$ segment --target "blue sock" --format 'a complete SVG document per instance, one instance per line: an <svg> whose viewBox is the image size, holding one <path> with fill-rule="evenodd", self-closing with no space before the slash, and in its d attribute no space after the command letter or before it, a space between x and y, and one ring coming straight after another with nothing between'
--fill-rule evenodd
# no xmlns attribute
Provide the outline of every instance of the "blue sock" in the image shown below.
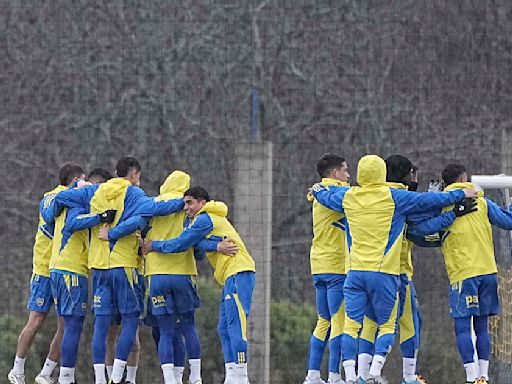
<svg viewBox="0 0 512 384"><path fill-rule="evenodd" d="M490 355L491 345L488 327L488 316L479 316L474 318L474 328L476 336L476 346L478 358L484 360L489 360Z"/></svg>
<svg viewBox="0 0 512 384"><path fill-rule="evenodd" d="M111 323L112 315L96 315L94 321L94 329L92 343L93 364L105 364L106 348L106 340L108 331L110 327Z"/></svg>
<svg viewBox="0 0 512 384"><path fill-rule="evenodd" d="M320 370L322 359L327 343L327 340L323 341L319 339L312 335L310 339L310 352L309 357L308 370Z"/></svg>
<svg viewBox="0 0 512 384"><path fill-rule="evenodd" d="M174 330L173 339L174 364L173 366L184 367L185 361L185 347L183 339L183 335L181 329L181 325L177 323Z"/></svg>
<svg viewBox="0 0 512 384"><path fill-rule="evenodd" d="M81 334L83 326L84 317L78 316L63 316L64 320L64 333L61 345L61 366L68 368L74 368L76 364L78 348Z"/></svg>
<svg viewBox="0 0 512 384"><path fill-rule="evenodd" d="M403 358L414 358L415 356L415 346L414 337L412 337L407 340L401 343L400 346L401 353Z"/></svg>
<svg viewBox="0 0 512 384"><path fill-rule="evenodd" d="M139 317L137 313L131 313L129 314L121 314L121 331L118 340L116 350L116 358L126 362L127 360L133 345L136 335L137 330L139 323Z"/></svg>
<svg viewBox="0 0 512 384"><path fill-rule="evenodd" d="M358 340L347 334L343 334L342 337L342 357L343 361L350 360L356 360L357 354Z"/></svg>
<svg viewBox="0 0 512 384"><path fill-rule="evenodd" d="M158 348L158 352L160 360L161 365L166 364L174 364L173 338L174 330L176 319L174 314L165 314L163 315L158 315L156 316L160 332L160 336Z"/></svg>
<svg viewBox="0 0 512 384"><path fill-rule="evenodd" d="M329 372L339 373L340 362L341 358L341 341L342 335L341 335L329 340Z"/></svg>
<svg viewBox="0 0 512 384"><path fill-rule="evenodd" d="M369 342L369 341L364 339L360 337L358 340L358 354L363 354L363 353L371 355L375 354L374 353L374 343Z"/></svg>
<svg viewBox="0 0 512 384"><path fill-rule="evenodd" d="M185 339L186 347L187 354L189 359L201 359L201 351L199 338L196 327L195 328L194 312L192 311L184 314L180 314L180 320L181 330Z"/></svg>
<svg viewBox="0 0 512 384"><path fill-rule="evenodd" d="M461 357L464 364L466 364L474 362L474 349L471 337L471 317L455 318L454 320L456 339L459 352Z"/></svg>
<svg viewBox="0 0 512 384"><path fill-rule="evenodd" d="M395 341L395 333L390 333L392 334L388 334L378 335L375 344L375 355L386 356L388 355Z"/></svg>
<svg viewBox="0 0 512 384"><path fill-rule="evenodd" d="M231 363L235 362L235 358L232 350L228 332L227 323L227 319L224 306L221 302L219 310L219 320L217 329L221 344L225 363Z"/></svg>

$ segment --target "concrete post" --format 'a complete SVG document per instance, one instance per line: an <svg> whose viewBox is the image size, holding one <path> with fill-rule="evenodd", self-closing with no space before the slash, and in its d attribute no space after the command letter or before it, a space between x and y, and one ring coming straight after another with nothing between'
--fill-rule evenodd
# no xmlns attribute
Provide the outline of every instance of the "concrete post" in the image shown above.
<svg viewBox="0 0 512 384"><path fill-rule="evenodd" d="M236 151L236 177L234 215L234 224L256 263L256 285L253 295L251 313L248 320L249 360L249 374L251 382L262 384L270 384L270 299L271 275L272 210L272 142L249 142L247 143L238 143Z"/></svg>

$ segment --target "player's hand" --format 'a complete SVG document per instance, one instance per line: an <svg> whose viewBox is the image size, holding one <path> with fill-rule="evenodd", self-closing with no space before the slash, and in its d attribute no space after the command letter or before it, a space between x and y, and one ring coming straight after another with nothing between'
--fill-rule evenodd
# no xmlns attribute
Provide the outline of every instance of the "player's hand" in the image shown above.
<svg viewBox="0 0 512 384"><path fill-rule="evenodd" d="M111 224L114 221L117 210L106 210L106 211L100 214L100 222L103 223Z"/></svg>
<svg viewBox="0 0 512 384"><path fill-rule="evenodd" d="M142 246L142 253L145 255L153 251L152 246L152 241L150 240L145 240L143 245Z"/></svg>
<svg viewBox="0 0 512 384"><path fill-rule="evenodd" d="M230 239L226 237L223 240L217 244L217 252L221 253L228 256L233 256L237 253L238 249L238 247L236 243Z"/></svg>
<svg viewBox="0 0 512 384"><path fill-rule="evenodd" d="M477 196L477 191L473 190L474 189L470 189L464 188L466 189L463 189L466 198L476 198Z"/></svg>
<svg viewBox="0 0 512 384"><path fill-rule="evenodd" d="M474 199L466 198L455 204L453 210L456 216L456 217L460 217L470 213L478 210L477 205L477 201Z"/></svg>
<svg viewBox="0 0 512 384"><path fill-rule="evenodd" d="M77 183L76 188L80 188L92 185L93 184L89 182L84 180L79 180Z"/></svg>
<svg viewBox="0 0 512 384"><path fill-rule="evenodd" d="M108 235L109 229L109 227L107 226L101 226L99 230L99 237L100 239L105 241L109 241Z"/></svg>
<svg viewBox="0 0 512 384"><path fill-rule="evenodd" d="M428 192L440 192L443 190L443 186L441 181L437 180L431 180L429 183L428 188Z"/></svg>

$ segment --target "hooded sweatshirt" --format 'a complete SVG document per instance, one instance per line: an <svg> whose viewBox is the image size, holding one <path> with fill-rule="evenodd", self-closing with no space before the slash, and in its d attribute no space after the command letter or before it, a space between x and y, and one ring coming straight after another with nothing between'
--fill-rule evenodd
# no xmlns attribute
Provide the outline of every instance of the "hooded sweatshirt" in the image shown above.
<svg viewBox="0 0 512 384"><path fill-rule="evenodd" d="M458 282L471 277L487 274L497 273L497 268L494 253L494 248L492 232L488 209L487 201L484 197L483 191L478 192L477 205L478 211L465 215L454 220L453 224L448 227L442 243L442 251L449 279L451 284ZM451 184L444 189L448 191L460 188L476 189L472 183L466 182L464 183L455 183ZM446 207L442 210L445 212L454 208L452 207Z"/></svg>
<svg viewBox="0 0 512 384"><path fill-rule="evenodd" d="M228 209L225 203L216 201L209 201L204 206L196 215L187 228L176 238L165 241L154 241L152 246L155 251L162 253L173 253L182 252L192 247L200 242L203 238L222 238L226 236L236 243L238 247L237 253L233 256L228 256L215 252L207 252L207 256L214 270L214 277L219 284L224 285L227 278L240 272L247 271L255 271L255 263L245 246L240 236L227 218Z"/></svg>
<svg viewBox="0 0 512 384"><path fill-rule="evenodd" d="M312 204L313 238L310 253L311 274L345 274L346 247L345 224L345 215L337 211L327 208L319 203L312 195L308 194L307 198ZM322 184L328 186L348 186L349 183L329 178L322 178Z"/></svg>
<svg viewBox="0 0 512 384"><path fill-rule="evenodd" d="M193 250L194 249L190 248L185 251L177 253L171 255L157 252L150 252L146 257L145 275L164 274L174 274L197 275L197 270ZM146 237L151 240L168 240L179 236L183 230L184 224L186 217L185 213L183 210L166 216L153 217L150 222L150 230ZM178 198L182 198L184 193L190 186L190 176L182 171L173 171L167 178L160 188L160 194L155 200L157 201Z"/></svg>
<svg viewBox="0 0 512 384"><path fill-rule="evenodd" d="M349 188L343 187L334 187L314 188L313 193L316 199L322 204L345 214L347 221L346 229L347 235L347 244L349 251L349 270L373 271L396 275L400 275L400 255L402 250L404 226L407 214L424 211L453 204L465 197L463 190L456 190L445 193L417 193L389 187L386 183L386 165L383 159L375 155L368 155L361 158L358 164L358 186Z"/></svg>
<svg viewBox="0 0 512 384"><path fill-rule="evenodd" d="M33 274L50 277L49 266L52 251L53 229L53 222L51 228L45 224L45 221L40 212L39 219L38 229L36 233L33 249ZM67 189L67 186L60 185L45 194L40 204L40 211L49 206L54 198L58 193Z"/></svg>

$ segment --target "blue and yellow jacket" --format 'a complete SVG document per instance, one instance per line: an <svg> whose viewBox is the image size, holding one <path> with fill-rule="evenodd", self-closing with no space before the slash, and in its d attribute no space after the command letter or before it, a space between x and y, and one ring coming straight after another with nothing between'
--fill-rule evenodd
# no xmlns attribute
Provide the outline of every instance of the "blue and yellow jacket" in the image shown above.
<svg viewBox="0 0 512 384"><path fill-rule="evenodd" d="M346 240L345 231L345 215L337 211L327 208L319 203L311 194L308 194L307 199L312 202L313 239L310 254L311 274L345 274L345 269ZM321 183L326 186L348 186L348 183L333 179L327 178L323 178Z"/></svg>
<svg viewBox="0 0 512 384"><path fill-rule="evenodd" d="M33 248L33 274L50 277L49 266L52 250L52 242L54 234L54 225L53 221L47 223L41 213L41 211L51 204L53 200L58 193L67 189L67 186L60 185L52 190L44 194L44 196L40 203L40 210L38 228L35 238L35 242Z"/></svg>
<svg viewBox="0 0 512 384"><path fill-rule="evenodd" d="M189 248L182 252L176 253L171 256L167 254L155 252L151 252L146 255L145 270L145 275L164 274L174 274L197 275L197 269L193 249ZM182 209L181 211L165 216L153 217L150 222L150 229L146 237L151 240L168 240L179 236L183 230L186 217L185 213ZM190 176L182 171L173 171L167 178L160 188L160 195L154 200L167 200L175 198L182 198L184 193L190 187Z"/></svg>
<svg viewBox="0 0 512 384"><path fill-rule="evenodd" d="M512 213L501 208L495 203L485 198L483 192L479 192L477 200L477 211L461 217L457 218L452 210L452 206L443 208L444 213L433 219L422 222L415 225L415 231L422 235L427 235L437 232L431 225L432 220L437 219L443 223L444 234L441 245L449 280L453 284L469 278L481 275L496 273L497 269L494 254L494 246L491 225L495 225L506 230L512 230ZM453 183L444 190L449 191L459 188L476 189L472 183Z"/></svg>
<svg viewBox="0 0 512 384"><path fill-rule="evenodd" d="M240 236L227 218L228 211L227 206L223 202L209 201L205 205L197 214L186 229L176 238L165 241L154 241L152 246L154 251L162 253L175 253L182 252L198 244L202 239L211 237L220 238L227 237L236 243L238 247L237 253L233 256L228 256L215 252L207 252L207 256L214 270L214 277L219 284L223 285L228 277L244 271L255 271L255 263L245 246Z"/></svg>
<svg viewBox="0 0 512 384"><path fill-rule="evenodd" d="M96 221L96 215L85 214L85 209L81 208L72 208L70 209L64 209L55 220L55 228L52 249L52 255L50 261L50 271L62 271L75 273L80 275L87 276L89 272L88 266L89 244L89 235L90 233L88 228L92 226L91 223Z"/></svg>
<svg viewBox="0 0 512 384"><path fill-rule="evenodd" d="M375 155L368 155L361 158L358 164L358 187L327 187L313 190L313 194L318 201L325 206L345 214L347 222L346 228L350 270L375 271L396 275L400 275L400 256L402 248L404 229L407 215L417 212L426 211L435 207L441 207L452 204L464 198L464 192L460 190L440 193L419 193L406 191L389 187L386 183L386 166L384 160Z"/></svg>
<svg viewBox="0 0 512 384"><path fill-rule="evenodd" d="M149 217L156 215L166 215L181 210L183 206L183 199L176 199L157 202L153 199L148 197L139 187L133 186L126 180L122 178L113 178L104 183L76 189L69 189L58 194L54 200L55 207L49 219L59 213L64 207L73 208L82 208L86 210L85 214L95 214L88 223L92 226L89 256L89 268L102 269L107 269L119 267L126 267L137 268L141 265L138 253L139 241L136 233L138 229L145 227ZM99 239L99 214L112 208L117 211L114 222L110 225L109 242Z"/></svg>

